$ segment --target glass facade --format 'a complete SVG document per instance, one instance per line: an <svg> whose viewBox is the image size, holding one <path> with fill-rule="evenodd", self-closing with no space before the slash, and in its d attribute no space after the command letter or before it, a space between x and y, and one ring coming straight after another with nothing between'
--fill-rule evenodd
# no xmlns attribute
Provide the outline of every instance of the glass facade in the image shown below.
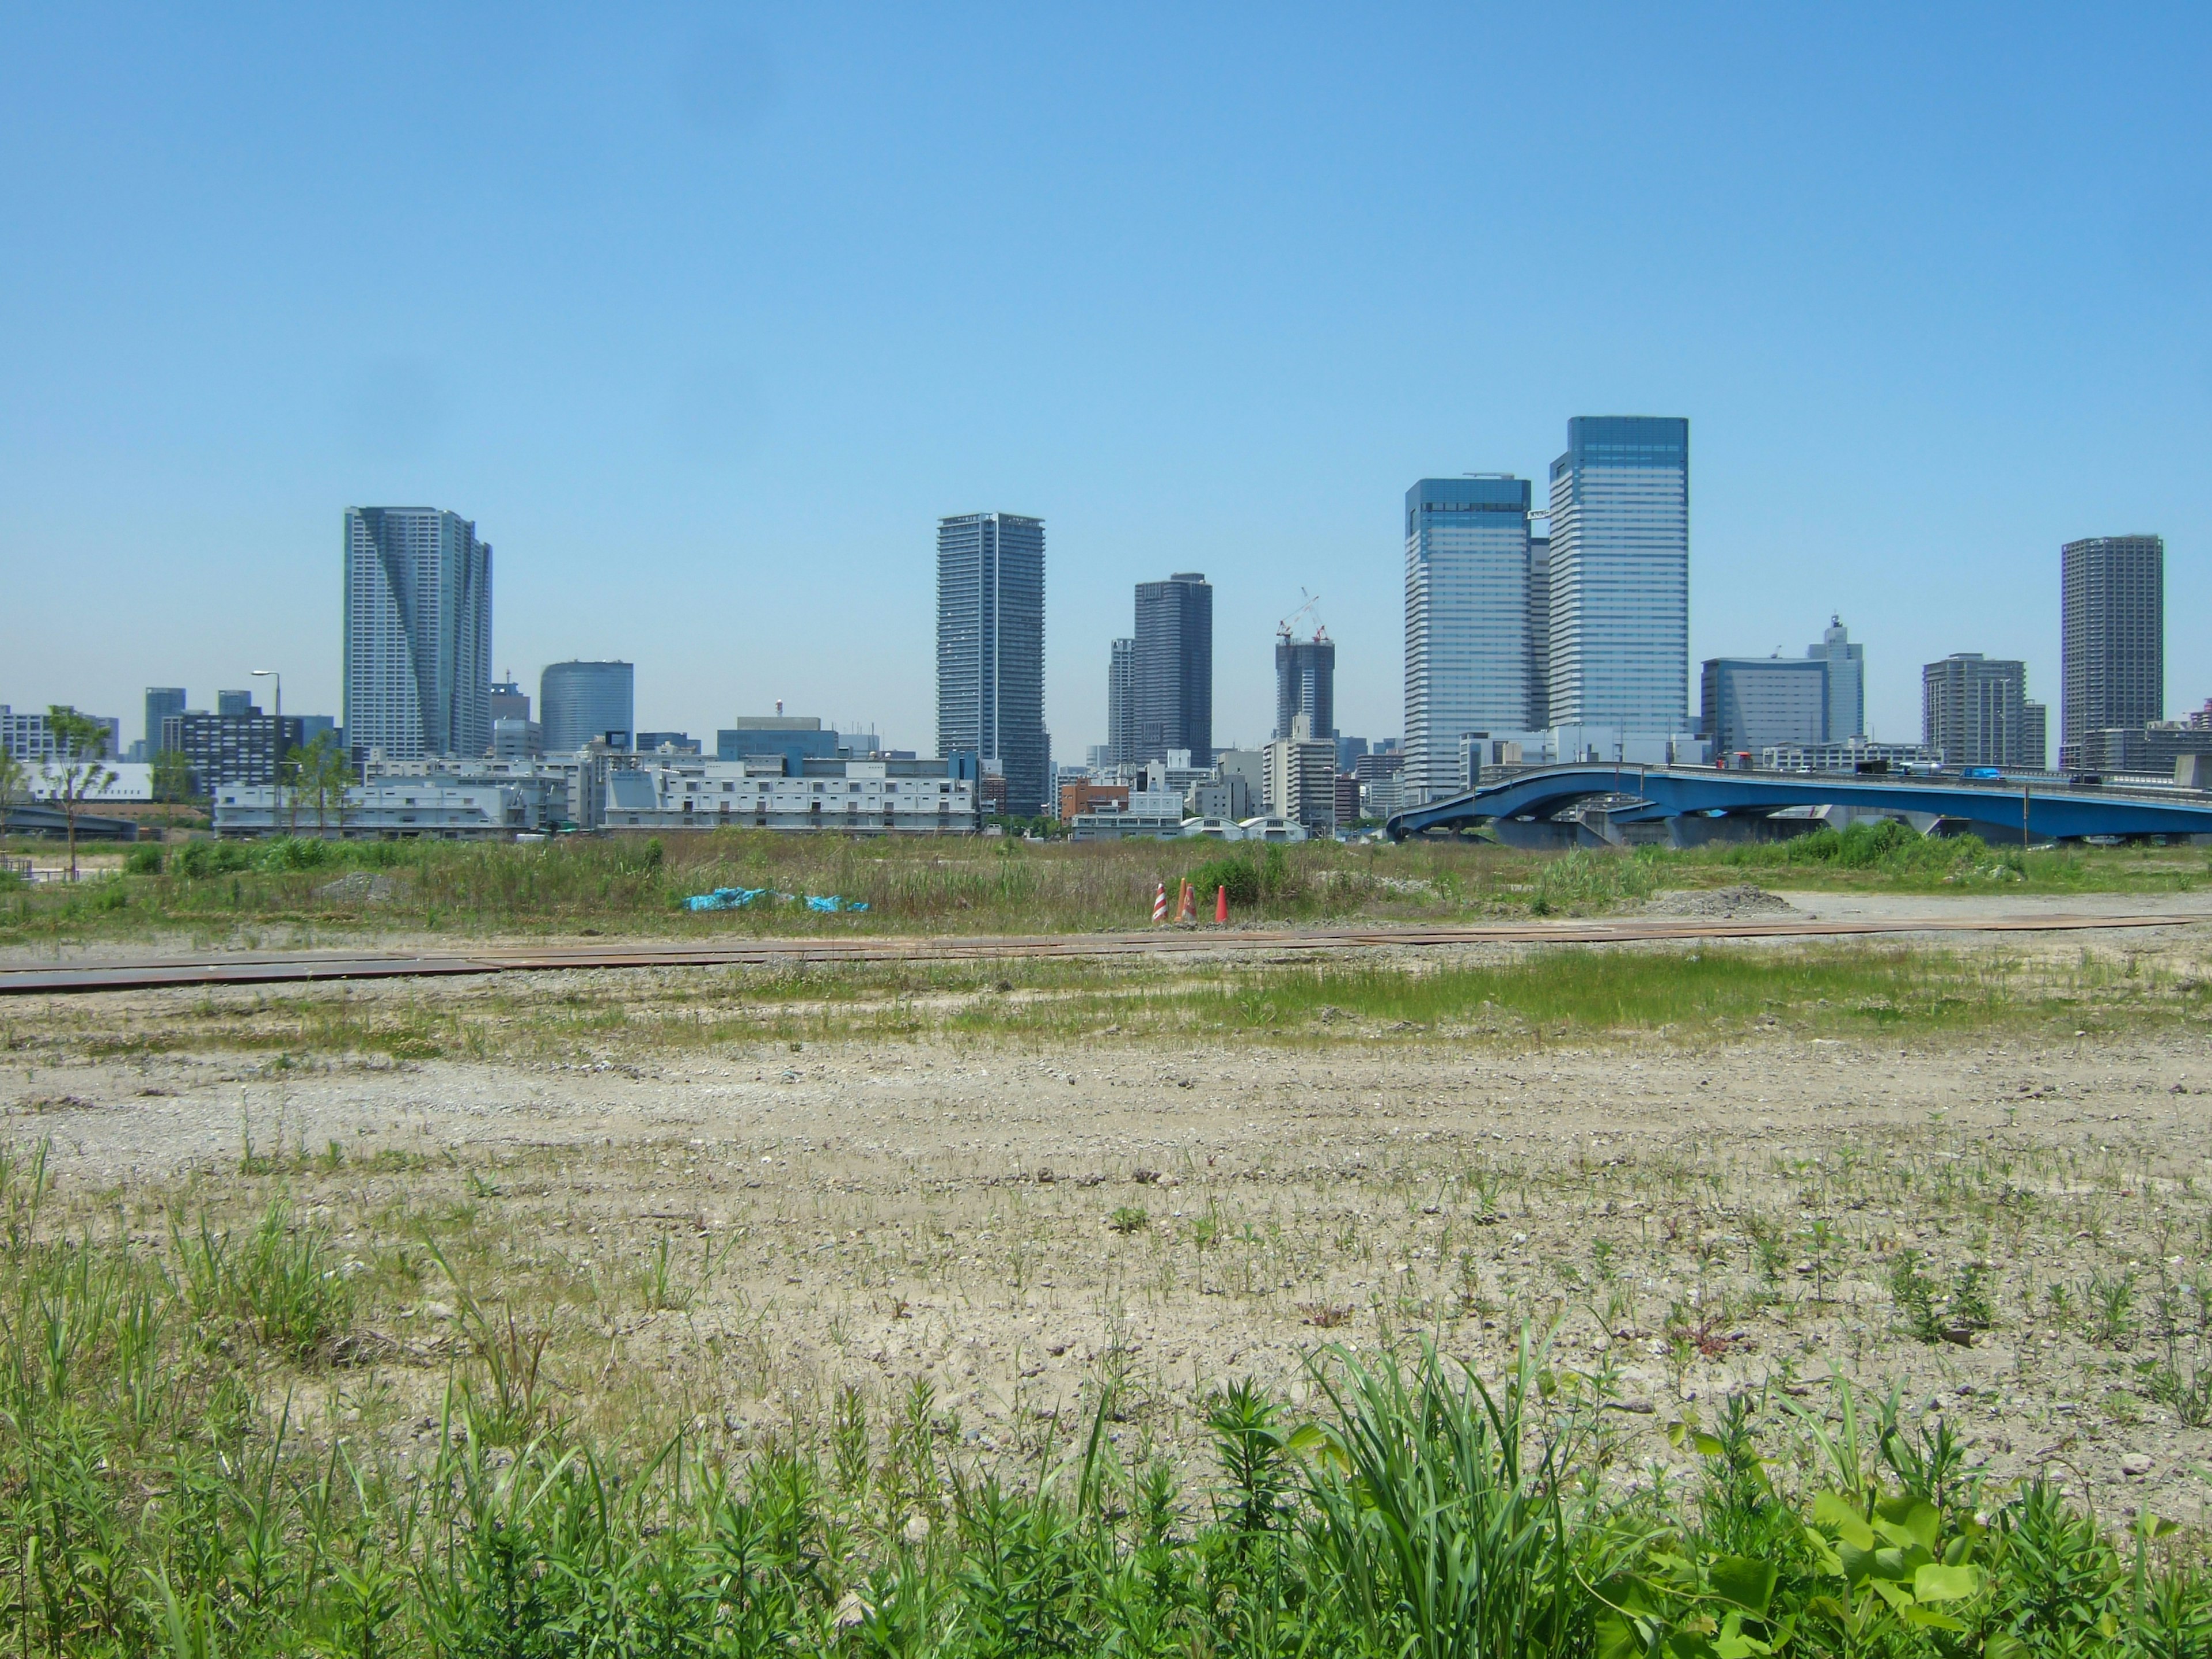
<svg viewBox="0 0 2212 1659"><path fill-rule="evenodd" d="M1210 766L1212 759L1212 590L1202 573L1177 573L1164 580L1136 584L1133 686L1136 713L1136 753L1129 758L1139 763L1164 759L1174 750L1189 750L1194 766Z"/></svg>
<svg viewBox="0 0 2212 1659"><path fill-rule="evenodd" d="M1755 760L1760 750L1771 746L1812 746L1827 740L1830 665L1824 658L1723 658L1705 660L1702 670L1699 734L1712 740L1716 759L1747 751Z"/></svg>
<svg viewBox="0 0 2212 1659"><path fill-rule="evenodd" d="M1049 811L1049 744L1042 722L1044 632L1044 527L1041 519L988 512L940 520L938 541L938 740L940 757L968 751L997 763L1006 781L1007 813L1033 817Z"/></svg>
<svg viewBox="0 0 2212 1659"><path fill-rule="evenodd" d="M547 754L572 754L594 740L609 742L611 747L626 750L633 747L635 729L635 665L619 660L571 661L550 665L541 672L539 705L541 742Z"/></svg>
<svg viewBox="0 0 2212 1659"><path fill-rule="evenodd" d="M1584 416L1569 422L1568 449L1552 465L1547 722L1608 726L1644 732L1675 732L1686 729L1688 540L1687 421L1677 417Z"/></svg>
<svg viewBox="0 0 2212 1659"><path fill-rule="evenodd" d="M1405 522L1405 791L1407 802L1419 803L1457 790L1460 738L1469 732L1531 730L1539 703L1529 588L1535 568L1529 527L1532 488L1529 481L1508 475L1421 480L1407 491Z"/></svg>
<svg viewBox="0 0 2212 1659"><path fill-rule="evenodd" d="M429 755L482 756L490 741L491 547L477 537L476 525L451 512L420 507L347 508L344 519L344 607L343 726L355 753L380 748L388 760L418 759Z"/></svg>
<svg viewBox="0 0 2212 1659"><path fill-rule="evenodd" d="M1292 738L1297 716L1307 716L1310 737L1334 738L1333 691L1334 644L1317 633L1313 639L1300 641L1285 635L1278 637L1275 651L1277 698L1274 739Z"/></svg>

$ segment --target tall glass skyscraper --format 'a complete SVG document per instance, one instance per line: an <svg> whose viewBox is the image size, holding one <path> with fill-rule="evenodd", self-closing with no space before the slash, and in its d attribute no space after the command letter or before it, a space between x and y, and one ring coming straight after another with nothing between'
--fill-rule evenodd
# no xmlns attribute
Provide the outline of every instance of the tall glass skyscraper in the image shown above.
<svg viewBox="0 0 2212 1659"><path fill-rule="evenodd" d="M453 513L424 507L355 507L344 515L344 603L343 724L349 745L358 755L377 747L390 759L416 759L432 755L482 756L489 750L490 734L491 547L478 538L475 525Z"/></svg>
<svg viewBox="0 0 2212 1659"><path fill-rule="evenodd" d="M1212 765L1212 590L1202 573L1186 573L1135 586L1133 688L1136 705L1137 753L1131 758L1139 763L1165 759L1171 751L1188 750L1195 767Z"/></svg>
<svg viewBox="0 0 2212 1659"><path fill-rule="evenodd" d="M167 687L148 687L144 690L145 753L149 763L162 749L163 722L166 719L185 713L187 693L184 688Z"/></svg>
<svg viewBox="0 0 2212 1659"><path fill-rule="evenodd" d="M1404 790L1408 805L1452 793L1459 787L1459 738L1471 732L1523 732L1536 726L1536 660L1531 646L1531 482L1506 473L1420 480L1407 492L1406 503Z"/></svg>
<svg viewBox="0 0 2212 1659"><path fill-rule="evenodd" d="M1044 589L1044 526L1042 520L999 512L943 518L938 532L938 744L941 757L968 750L997 763L1006 781L1009 814L1034 817L1049 810L1048 743L1043 723Z"/></svg>
<svg viewBox="0 0 2212 1659"><path fill-rule="evenodd" d="M1603 725L1647 732L1687 730L1688 459L1686 418L1586 416L1569 422L1568 448L1552 465L1547 719L1551 724Z"/></svg>
<svg viewBox="0 0 2212 1659"><path fill-rule="evenodd" d="M540 748L548 755L574 753L593 740L608 741L613 748L628 750L635 746L635 665L622 660L571 660L547 665L541 672L539 699Z"/></svg>
<svg viewBox="0 0 2212 1659"><path fill-rule="evenodd" d="M1309 718L1309 735L1314 738L1334 738L1338 735L1334 719L1333 687L1335 646L1318 629L1310 640L1297 640L1286 632L1279 633L1275 647L1277 695L1274 739L1290 739L1294 734L1296 718L1302 714Z"/></svg>

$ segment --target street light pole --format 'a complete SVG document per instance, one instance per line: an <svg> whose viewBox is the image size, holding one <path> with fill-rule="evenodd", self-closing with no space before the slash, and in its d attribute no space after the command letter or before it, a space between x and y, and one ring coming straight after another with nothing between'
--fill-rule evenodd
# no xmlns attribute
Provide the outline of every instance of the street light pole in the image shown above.
<svg viewBox="0 0 2212 1659"><path fill-rule="evenodd" d="M276 719L282 719L282 691L281 672L271 670L254 670L250 672L253 677L271 677L275 684L274 714Z"/></svg>

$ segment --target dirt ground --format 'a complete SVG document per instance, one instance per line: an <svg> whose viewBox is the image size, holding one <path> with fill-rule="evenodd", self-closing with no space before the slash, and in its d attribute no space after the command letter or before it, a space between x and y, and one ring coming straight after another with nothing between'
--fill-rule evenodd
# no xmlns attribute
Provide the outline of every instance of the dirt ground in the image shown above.
<svg viewBox="0 0 2212 1659"><path fill-rule="evenodd" d="M1302 1401L1307 1355L1333 1340L1366 1348L1426 1333L1495 1375L1524 1322L1553 1333L1553 1358L1613 1402L1627 1467L1675 1457L1662 1429L1744 1385L1770 1383L1802 1401L1836 1371L1947 1419L1992 1477L2051 1472L2117 1515L2137 1504L2201 1521L2211 1483L2212 1358L2212 1042L2179 1030L2092 1040L1891 1045L1778 1034L1696 1052L1658 1039L1516 1055L1356 1041L1150 1049L1097 1037L1065 1050L987 1041L751 1046L659 1060L454 1062L228 1054L0 1057L0 1141L46 1142L72 1225L129 1225L152 1243L191 1202L257 1202L279 1190L372 1277L373 1378L348 1375L327 1408L386 1420L396 1439L420 1431L453 1364L465 1295L423 1261L421 1241L439 1241L478 1303L517 1308L550 1333L547 1364L587 1419L682 1423L740 1445L820 1413L842 1383L890 1403L924 1377L979 1448L1010 1451L1073 1433L1102 1387L1119 1391L1117 1435L1137 1447L1188 1443L1194 1405L1223 1380L1255 1374ZM75 1006L147 1013L209 998L181 991Z"/></svg>

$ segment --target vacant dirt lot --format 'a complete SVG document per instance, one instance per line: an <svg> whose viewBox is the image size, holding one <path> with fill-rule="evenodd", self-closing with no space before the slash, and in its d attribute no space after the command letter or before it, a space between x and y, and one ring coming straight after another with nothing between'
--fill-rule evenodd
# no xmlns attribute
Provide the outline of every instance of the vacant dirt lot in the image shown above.
<svg viewBox="0 0 2212 1659"><path fill-rule="evenodd" d="M975 1443L1007 1449L1072 1433L1105 1388L1127 1450L1184 1443L1193 1404L1222 1380L1254 1373L1303 1398L1304 1356L1322 1343L1436 1339L1495 1367L1527 1324L1552 1334L1556 1364L1615 1402L1627 1466L1674 1455L1661 1431L1747 1384L1815 1404L1832 1371L1942 1414L1992 1474L2051 1470L2114 1513L2142 1501L2169 1516L2202 1516L2212 1415L2212 1211L2205 1201L2212 1049L2197 1027L2100 1038L1881 1043L1772 1032L1695 1051L1658 1038L1514 1054L1346 1036L1157 1049L1114 1038L729 1045L654 1060L634 1044L600 1059L449 1060L197 1051L88 1059L102 1024L252 1000L250 992L67 1005L82 1045L27 1042L24 1008L0 1086L0 1135L21 1149L47 1141L63 1226L129 1229L153 1246L204 1211L242 1224L274 1195L331 1234L370 1285L371 1329L346 1366L297 1385L312 1406L406 1437L427 1432L448 1376L498 1330L593 1427L641 1434L682 1423L738 1444L818 1423L842 1384L892 1402L924 1378Z"/></svg>

